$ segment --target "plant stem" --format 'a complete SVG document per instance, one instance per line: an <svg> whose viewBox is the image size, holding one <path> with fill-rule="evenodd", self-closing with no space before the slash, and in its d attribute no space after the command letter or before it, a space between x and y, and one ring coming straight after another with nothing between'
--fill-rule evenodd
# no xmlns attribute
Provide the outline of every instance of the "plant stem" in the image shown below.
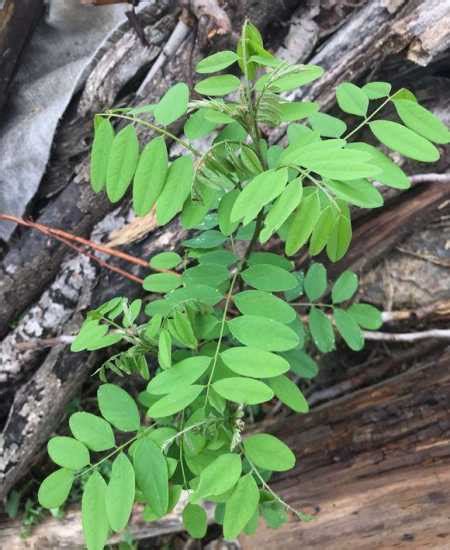
<svg viewBox="0 0 450 550"><path fill-rule="evenodd" d="M213 378L218 359L220 348L223 338L226 320L227 315L231 300L232 294L237 278L240 273L239 267L234 274L230 284L230 287L226 298L220 329L219 336L214 356L213 363L210 375L208 380L207 385L205 400L205 405L208 399L210 388Z"/></svg>
<svg viewBox="0 0 450 550"><path fill-rule="evenodd" d="M96 116L113 117L128 120L142 125L147 127L173 140L178 143L198 157L202 157L202 153L185 141L179 138L172 133L149 122L142 119L126 115L114 113L110 113L100 113Z"/></svg>
<svg viewBox="0 0 450 550"><path fill-rule="evenodd" d="M386 106L388 102L392 100L401 90L396 91L392 96L388 96L388 98L377 108L369 115L357 126L341 139L347 140L357 132L364 126L379 112Z"/></svg>
<svg viewBox="0 0 450 550"><path fill-rule="evenodd" d="M144 436L156 426L152 425L147 427L144 431L138 434L118 447L109 453L98 462L94 464L87 469L82 471L75 476L75 479L85 475L91 471L98 468L100 465L121 451L129 445Z"/></svg>
<svg viewBox="0 0 450 550"><path fill-rule="evenodd" d="M301 512L296 510L281 498L267 483L261 475L259 471L244 452L245 457L249 464L253 473L254 473L261 483L265 490L269 492L274 498L278 502L284 507L288 510L292 512L296 517L304 521L309 521L313 518L307 514Z"/></svg>

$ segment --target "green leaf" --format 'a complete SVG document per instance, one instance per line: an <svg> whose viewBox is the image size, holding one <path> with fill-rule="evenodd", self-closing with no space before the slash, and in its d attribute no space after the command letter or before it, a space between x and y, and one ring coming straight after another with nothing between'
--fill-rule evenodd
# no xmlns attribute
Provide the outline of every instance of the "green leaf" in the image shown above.
<svg viewBox="0 0 450 550"><path fill-rule="evenodd" d="M378 309L373 306L369 304L363 304L359 303L357 304L353 304L348 308L347 313L352 316L355 321L363 328L371 330L376 330L380 328L383 323L381 315Z"/></svg>
<svg viewBox="0 0 450 550"><path fill-rule="evenodd" d="M271 529L275 529L279 528L289 520L286 510L284 506L278 502L273 500L274 501L263 502L261 505L261 513L266 523L267 527Z"/></svg>
<svg viewBox="0 0 450 550"><path fill-rule="evenodd" d="M174 338L186 346L192 349L196 349L198 345L198 342L194 333L191 323L187 314L178 310L174 313L174 318L168 321L168 326L169 330Z"/></svg>
<svg viewBox="0 0 450 550"><path fill-rule="evenodd" d="M243 220L243 224L246 225L255 218L264 206L279 196L286 186L288 175L287 169L272 170L261 173L252 179L241 192L234 203L231 213L230 218L232 222Z"/></svg>
<svg viewBox="0 0 450 550"><path fill-rule="evenodd" d="M207 370L211 362L211 358L206 356L196 356L185 359L171 367L171 368L160 373L150 381L147 387L147 392L151 394L163 395L179 391L199 379Z"/></svg>
<svg viewBox="0 0 450 550"><path fill-rule="evenodd" d="M276 292L289 290L297 286L298 282L295 276L287 271L279 267L267 264L257 264L249 267L244 271L242 273L243 280L250 286L259 290Z"/></svg>
<svg viewBox="0 0 450 550"><path fill-rule="evenodd" d="M74 437L86 445L95 452L99 452L107 450L115 446L115 440L113 431L109 423L102 418L90 413L84 412L76 412L70 416L69 423L70 428Z"/></svg>
<svg viewBox="0 0 450 550"><path fill-rule="evenodd" d="M333 350L335 346L335 339L332 325L330 320L325 313L313 306L310 311L308 320L312 338L315 345L322 353L327 353Z"/></svg>
<svg viewBox="0 0 450 550"><path fill-rule="evenodd" d="M329 258L332 262L337 262L345 255L350 245L352 236L352 230L349 209L347 205L341 201L340 210L336 224L333 231L328 239L326 251Z"/></svg>
<svg viewBox="0 0 450 550"><path fill-rule="evenodd" d="M175 267L181 263L182 259L177 253L173 252L162 252L152 257L149 264L151 268L156 269L171 269Z"/></svg>
<svg viewBox="0 0 450 550"><path fill-rule="evenodd" d="M98 389L97 394L97 398L100 411L103 417L107 420L116 428L121 431L127 432L132 431L137 431L140 426L140 418L137 406L133 398L124 390L117 385L109 384L103 384Z"/></svg>
<svg viewBox="0 0 450 550"><path fill-rule="evenodd" d="M168 155L166 143L162 137L158 137L148 143L141 154L134 178L133 185L133 208L137 216L143 216L149 213L154 204L157 200L164 186L166 180L168 169Z"/></svg>
<svg viewBox="0 0 450 550"><path fill-rule="evenodd" d="M364 337L357 323L351 315L345 311L339 308L334 309L333 317L338 331L348 346L355 351L360 351L364 346Z"/></svg>
<svg viewBox="0 0 450 550"><path fill-rule="evenodd" d="M192 538L197 539L201 539L205 536L207 529L207 516L205 511L203 507L196 504L189 504L184 508L182 516L183 524L186 530Z"/></svg>
<svg viewBox="0 0 450 550"><path fill-rule="evenodd" d="M48 509L53 509L62 506L68 497L74 480L74 475L72 471L65 469L59 469L54 472L44 479L39 488L38 495L38 501L41 506Z"/></svg>
<svg viewBox="0 0 450 550"><path fill-rule="evenodd" d="M114 203L119 201L125 194L129 185L133 178L139 158L139 144L135 129L132 125L128 125L121 130L115 137L111 147L107 171L106 186L107 195L110 201Z"/></svg>
<svg viewBox="0 0 450 550"><path fill-rule="evenodd" d="M353 297L356 292L358 288L358 278L356 274L350 271L344 271L338 278L334 284L332 288L332 300L333 304L337 304L348 300Z"/></svg>
<svg viewBox="0 0 450 550"><path fill-rule="evenodd" d="M192 155L186 155L176 159L170 167L165 185L158 199L156 214L159 225L165 225L175 217L182 209L184 202L190 194L194 175Z"/></svg>
<svg viewBox="0 0 450 550"><path fill-rule="evenodd" d="M168 469L166 460L159 446L147 437L139 441L133 455L133 461L137 484L143 494L145 499L151 506L153 511L159 516L163 516L167 511L169 502L168 479Z"/></svg>
<svg viewBox="0 0 450 550"><path fill-rule="evenodd" d="M243 440L245 454L254 465L265 470L281 472L292 469L295 465L295 456L289 448L281 441L272 435L260 433L251 436Z"/></svg>
<svg viewBox="0 0 450 550"><path fill-rule="evenodd" d="M108 521L113 531L118 532L125 528L128 523L133 507L135 495L135 474L133 466L127 456L122 451L112 463L111 476L109 483L106 489L106 508Z"/></svg>
<svg viewBox="0 0 450 550"><path fill-rule="evenodd" d="M292 371L300 377L308 379L311 379L318 375L319 369L317 363L307 354L302 350L296 349L291 351L283 353L283 357L287 359L290 365Z"/></svg>
<svg viewBox="0 0 450 550"><path fill-rule="evenodd" d="M369 103L369 99L364 91L356 85L349 82L344 82L339 85L336 90L336 94L337 102L341 110L347 113L359 116L365 117L367 113Z"/></svg>
<svg viewBox="0 0 450 550"><path fill-rule="evenodd" d="M340 154L343 148L346 144L345 140L341 139L331 139L319 141L314 141L310 143L303 143L303 140L300 139L291 144L281 153L280 162L285 165L298 164L312 169L318 163L329 160L331 155L333 157ZM355 160L367 160L369 155L357 156Z"/></svg>
<svg viewBox="0 0 450 550"><path fill-rule="evenodd" d="M365 179L359 179L351 181L345 181L325 180L324 183L338 198L362 208L376 208L382 206L384 202L383 197L375 187Z"/></svg>
<svg viewBox="0 0 450 550"><path fill-rule="evenodd" d="M221 265L217 264L210 264L206 263L185 270L183 274L183 281L187 284L195 284L199 285L201 284L213 287L217 287L229 279L229 273L228 269Z"/></svg>
<svg viewBox="0 0 450 550"><path fill-rule="evenodd" d="M219 205L218 212L218 216L219 226L222 233L227 236L231 235L235 231L239 224L239 222L231 222L231 213L235 202L240 193L238 189L233 189L233 190L225 194L222 198Z"/></svg>
<svg viewBox="0 0 450 550"><path fill-rule="evenodd" d="M236 62L240 58L234 51L225 50L220 52L213 54L203 59L197 64L196 68L196 72L201 73L212 73L220 71L226 68Z"/></svg>
<svg viewBox="0 0 450 550"><path fill-rule="evenodd" d="M422 136L437 144L445 144L450 143L450 132L440 119L432 113L417 103L412 101L397 99L393 100L398 115L405 125Z"/></svg>
<svg viewBox="0 0 450 550"><path fill-rule="evenodd" d="M281 122L289 122L302 119L307 117L313 114L319 110L319 104L315 102L309 101L301 101L296 102L292 102L281 103L279 106L281 117Z"/></svg>
<svg viewBox="0 0 450 550"><path fill-rule="evenodd" d="M224 267L228 267L237 262L238 258L231 251L223 249L217 250L212 250L201 254L198 260L201 264L215 264L220 265Z"/></svg>
<svg viewBox="0 0 450 550"><path fill-rule="evenodd" d="M402 88L396 92L392 96L391 100L406 100L410 101L415 102L417 103L417 99L415 95L409 90L405 88Z"/></svg>
<svg viewBox="0 0 450 550"><path fill-rule="evenodd" d="M78 470L83 468L90 463L90 457L89 452L85 445L79 441L70 437L62 436L57 436L50 439L47 446L48 453L53 462L62 467L72 470Z"/></svg>
<svg viewBox="0 0 450 550"><path fill-rule="evenodd" d="M267 380L267 384L272 388L276 397L283 403L296 412L301 413L307 413L309 410L309 406L303 394L295 383L290 380L287 376L281 375Z"/></svg>
<svg viewBox="0 0 450 550"><path fill-rule="evenodd" d="M161 418L173 415L174 414L187 407L200 395L205 386L197 385L188 386L176 392L173 392L160 399L148 409L148 416L155 418Z"/></svg>
<svg viewBox="0 0 450 550"><path fill-rule="evenodd" d="M347 128L347 126L344 122L337 118L332 116L325 113L315 113L309 117L309 121L313 130L317 131L321 136L325 137L336 138L340 138Z"/></svg>
<svg viewBox="0 0 450 550"><path fill-rule="evenodd" d="M114 130L112 125L108 119L103 117L98 117L94 126L94 138L91 153L90 175L92 188L96 193L102 190L106 183L107 170L110 152L114 139Z"/></svg>
<svg viewBox="0 0 450 550"><path fill-rule="evenodd" d="M333 232L338 219L338 215L339 215L334 206L330 205L322 211L313 230L310 241L309 252L312 257L320 253L325 247L330 237Z"/></svg>
<svg viewBox="0 0 450 550"><path fill-rule="evenodd" d="M255 378L266 378L275 377L289 370L289 363L281 357L273 353L250 347L236 347L227 350L221 353L221 357L226 366L234 372L240 375Z"/></svg>
<svg viewBox="0 0 450 550"><path fill-rule="evenodd" d="M391 90L391 84L384 82L369 82L362 87L363 92L365 93L370 100L374 100L383 98L388 96Z"/></svg>
<svg viewBox="0 0 450 550"><path fill-rule="evenodd" d="M290 323L295 320L297 315L295 310L283 300L267 292L255 290L248 290L236 294L233 298L236 305L242 314L255 315L266 317L284 323Z"/></svg>
<svg viewBox="0 0 450 550"><path fill-rule="evenodd" d="M220 232L216 230L208 230L200 233L200 234L193 238L183 241L184 246L189 248L204 249L209 249L218 247L222 244L227 240L225 236Z"/></svg>
<svg viewBox="0 0 450 550"><path fill-rule="evenodd" d="M370 128L377 139L389 148L407 157L424 162L434 162L438 160L440 155L438 150L431 142L407 128L397 123L386 120L378 120L373 122L369 123Z"/></svg>
<svg viewBox="0 0 450 550"><path fill-rule="evenodd" d="M251 253L248 259L248 265L261 265L259 264L272 265L281 268L287 271L292 270L293 266L292 261L286 258L281 255L270 252L261 251L257 251Z"/></svg>
<svg viewBox="0 0 450 550"><path fill-rule="evenodd" d="M336 148L331 154L327 154L325 158L314 157L302 159L300 164L309 170L316 172L325 178L332 178L347 181L367 177L374 177L381 173L381 169L375 165L370 163L370 156L366 153L353 150Z"/></svg>
<svg viewBox="0 0 450 550"><path fill-rule="evenodd" d="M286 185L287 186L271 207L264 221L265 226L261 232L260 237L260 241L263 243L267 241L275 231L277 231L284 223L301 202L303 194L303 187L300 179L295 179Z"/></svg>
<svg viewBox="0 0 450 550"><path fill-rule="evenodd" d="M252 315L243 315L230 320L227 324L230 331L235 338L245 345L251 346L268 351L286 351L294 348L300 343L297 334L289 327L272 319L264 317Z"/></svg>
<svg viewBox="0 0 450 550"><path fill-rule="evenodd" d="M187 120L184 126L184 130L186 137L191 140L199 139L211 133L217 126L217 122L211 121L205 116L209 110L207 109L200 109L193 113Z"/></svg>
<svg viewBox="0 0 450 550"><path fill-rule="evenodd" d="M382 170L376 177L377 181L392 188L403 189L408 189L411 185L409 179L400 167L394 163L391 159L374 146L361 142L355 142L348 145L348 149L353 149L369 153L372 157L369 162L375 165Z"/></svg>
<svg viewBox="0 0 450 550"><path fill-rule="evenodd" d="M318 263L313 263L309 268L306 274L304 282L304 289L308 297L311 301L315 301L319 299L325 292L327 287L327 270L322 264Z"/></svg>
<svg viewBox="0 0 450 550"><path fill-rule="evenodd" d="M236 76L227 74L227 75L216 76L207 78L197 83L195 87L196 92L203 95L214 96L224 96L236 90L240 87L240 80Z"/></svg>
<svg viewBox="0 0 450 550"><path fill-rule="evenodd" d="M162 329L159 336L158 349L158 361L160 365L163 369L169 369L171 366L172 339L170 334L167 329Z"/></svg>
<svg viewBox="0 0 450 550"><path fill-rule="evenodd" d="M194 494L196 499L223 494L233 488L241 476L242 464L240 456L235 453L225 453L218 457L205 468L200 474L199 484Z"/></svg>
<svg viewBox="0 0 450 550"><path fill-rule="evenodd" d="M305 197L304 197L298 208L294 214L289 229L285 251L288 256L294 255L307 241L311 234L320 216L320 201L318 193L315 192Z"/></svg>
<svg viewBox="0 0 450 550"><path fill-rule="evenodd" d="M108 538L109 528L106 509L106 483L100 474L95 470L90 476L84 488L81 505L82 511L82 524L86 546L88 550L103 550Z"/></svg>
<svg viewBox="0 0 450 550"><path fill-rule="evenodd" d="M300 65L296 71L276 79L270 87L278 92L289 91L310 83L323 75L324 71L321 67L314 65ZM260 87L257 82L255 88L257 91Z"/></svg>
<svg viewBox="0 0 450 550"><path fill-rule="evenodd" d="M272 399L274 394L272 390L267 385L262 382L248 378L236 377L231 377L222 379L212 384L212 386L215 391L224 398L239 404L252 405L263 403Z"/></svg>
<svg viewBox="0 0 450 550"><path fill-rule="evenodd" d="M168 90L153 110L156 122L162 125L167 126L185 114L187 110L189 98L189 87L184 83L177 83Z"/></svg>
<svg viewBox="0 0 450 550"><path fill-rule="evenodd" d="M171 291L177 288L182 285L182 280L181 276L171 273L160 273L154 274L145 277L143 284L143 288L147 291L157 293L166 293Z"/></svg>
<svg viewBox="0 0 450 550"><path fill-rule="evenodd" d="M257 510L260 497L259 490L252 474L247 474L240 479L235 488L232 495L227 501L225 505L225 512L223 526L223 531L225 539L230 540L235 539L243 530L255 514Z"/></svg>

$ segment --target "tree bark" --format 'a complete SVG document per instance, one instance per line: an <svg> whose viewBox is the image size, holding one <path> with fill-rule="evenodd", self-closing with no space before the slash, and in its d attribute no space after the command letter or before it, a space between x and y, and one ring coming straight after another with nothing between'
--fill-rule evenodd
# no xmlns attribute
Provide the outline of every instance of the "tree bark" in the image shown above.
<svg viewBox="0 0 450 550"><path fill-rule="evenodd" d="M254 536L241 538L243 550L265 548L338 550L344 548L367 549L418 548L448 549L450 542L448 523L450 504L447 487L450 482L450 354L443 352L439 358L430 358L421 366L317 408L307 415L290 417L267 428L283 440L295 451L298 466L291 472L277 478L272 485L293 507L315 515L315 521L302 523L292 519L281 529L273 531L262 526Z"/></svg>

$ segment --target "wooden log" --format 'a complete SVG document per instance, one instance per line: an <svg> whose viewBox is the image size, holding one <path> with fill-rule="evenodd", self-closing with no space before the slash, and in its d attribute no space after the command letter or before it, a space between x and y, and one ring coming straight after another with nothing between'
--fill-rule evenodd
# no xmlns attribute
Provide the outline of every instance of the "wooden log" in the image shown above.
<svg viewBox="0 0 450 550"><path fill-rule="evenodd" d="M43 0L4 0L0 2L0 110L2 109L7 98L9 85L15 73L18 61L24 47L33 31L36 24L43 14L45 1Z"/></svg>
<svg viewBox="0 0 450 550"><path fill-rule="evenodd" d="M279 477L271 484L292 506L315 515L315 521L302 523L292 519L279 531L261 527L255 536L241 538L242 550L253 550L264 548L339 550L343 548L390 550L394 548L432 548L436 550L449 549L450 531L448 524L450 501L447 489L450 479L450 353L442 353L439 358L429 358L427 364L319 407L306 416L294 416L272 425L268 430L287 442L297 455L297 467L293 471Z"/></svg>

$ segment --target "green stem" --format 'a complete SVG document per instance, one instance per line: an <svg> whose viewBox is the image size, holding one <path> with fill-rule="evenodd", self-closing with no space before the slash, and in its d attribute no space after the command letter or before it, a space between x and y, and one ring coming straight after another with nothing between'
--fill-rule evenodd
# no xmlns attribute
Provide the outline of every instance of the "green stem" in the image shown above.
<svg viewBox="0 0 450 550"><path fill-rule="evenodd" d="M330 308L334 309L336 307L332 304L319 303L305 302L291 302L290 304L291 306L306 307L312 307L314 306L319 307Z"/></svg>
<svg viewBox="0 0 450 550"><path fill-rule="evenodd" d="M100 113L99 116L112 117L128 120L142 125L147 127L175 141L198 157L202 157L202 153L193 147L185 141L179 138L172 133L149 122L142 119L126 115L119 114L113 113Z"/></svg>
<svg viewBox="0 0 450 550"><path fill-rule="evenodd" d="M401 90L396 91L393 95L388 97L383 103L368 116L357 126L341 139L347 140L357 132L364 126L377 114L398 94Z"/></svg>
<svg viewBox="0 0 450 550"><path fill-rule="evenodd" d="M288 510L292 512L295 516L302 520L307 521L314 519L308 515L296 510L286 502L269 486L251 460L250 460L246 454L245 457L249 464L253 473L254 473L261 483L265 490L269 492L274 498L278 502Z"/></svg>
<svg viewBox="0 0 450 550"><path fill-rule="evenodd" d="M75 476L75 479L85 475L91 471L98 468L100 465L112 457L116 454L120 452L129 445L135 441L143 437L156 426L152 425L148 427L143 431L137 434L132 438L113 450L104 457L98 462L94 464L85 470L82 471Z"/></svg>
<svg viewBox="0 0 450 550"><path fill-rule="evenodd" d="M237 278L240 273L239 267L234 274L230 284L230 287L226 298L220 329L219 336L213 360L213 363L210 375L208 380L207 385L205 400L205 406L207 402L211 385L214 375L217 363L221 345L223 339L226 320L231 300L232 294Z"/></svg>

